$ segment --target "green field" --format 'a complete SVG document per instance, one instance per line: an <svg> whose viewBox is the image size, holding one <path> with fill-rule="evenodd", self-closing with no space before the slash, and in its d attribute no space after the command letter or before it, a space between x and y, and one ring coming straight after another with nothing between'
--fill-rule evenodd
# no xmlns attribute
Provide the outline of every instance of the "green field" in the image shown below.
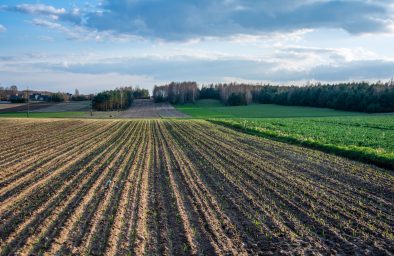
<svg viewBox="0 0 394 256"><path fill-rule="evenodd" d="M244 132L285 142L313 148L358 160L394 169L394 115L386 114L374 115L354 112L338 111L330 109L274 105L270 104L257 104L233 107L225 106L216 100L202 100L194 104L189 104L175 107L179 110L189 115L194 119L207 119L218 124L234 128ZM89 118L89 112L48 112L46 113L30 113L30 118ZM116 118L119 112L94 112L93 118ZM15 117L22 118L26 117L26 113L1 113L0 117Z"/></svg>
<svg viewBox="0 0 394 256"><path fill-rule="evenodd" d="M338 116L356 116L363 115L362 113L354 112L340 111L331 109L307 107L287 106L283 106L271 104L254 104L246 106L225 106L217 100L201 100L194 104L176 105L176 109L195 118L203 119L210 118L270 118L293 117L315 117Z"/></svg>
<svg viewBox="0 0 394 256"><path fill-rule="evenodd" d="M330 109L290 106L282 106L270 104L254 104L247 106L239 106L233 107L225 106L216 100L202 100L194 104L176 106L177 109L195 118L204 119L249 133L289 143L301 145L340 155L394 169L394 115L373 115L364 113L340 111Z"/></svg>
<svg viewBox="0 0 394 256"><path fill-rule="evenodd" d="M378 116L329 117L319 118L254 119L219 119L213 120L213 122L245 131L257 135L295 144L299 144L310 147L364 161L386 167L394 168L394 115L382 115Z"/></svg>

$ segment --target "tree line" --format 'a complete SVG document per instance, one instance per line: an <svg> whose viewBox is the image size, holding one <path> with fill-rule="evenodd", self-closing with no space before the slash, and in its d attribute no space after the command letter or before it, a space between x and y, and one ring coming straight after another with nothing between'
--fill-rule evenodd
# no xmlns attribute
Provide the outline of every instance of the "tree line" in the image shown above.
<svg viewBox="0 0 394 256"><path fill-rule="evenodd" d="M371 113L378 112L394 112L394 82L384 83L379 82L375 83L360 82L354 83L326 84L319 84L303 87L287 86L283 87L275 86L263 86L256 96L256 102L265 104L270 103L284 105L291 105L329 108L341 110L367 112Z"/></svg>
<svg viewBox="0 0 394 256"><path fill-rule="evenodd" d="M13 85L9 87L0 87L0 101L9 101L12 103L25 103L29 100L33 101L37 100L36 96L43 99L38 101L57 102L62 102L72 100L74 100L74 96L70 97L71 94L60 92L55 93L49 92L44 92L25 89L25 90L20 91L16 85ZM84 100L87 100L87 97L81 94L80 97L85 97Z"/></svg>
<svg viewBox="0 0 394 256"><path fill-rule="evenodd" d="M172 82L166 85L160 86L155 86L153 92L154 101L157 102L167 101L173 104L195 103L198 99L198 95L199 91L198 86L196 82Z"/></svg>
<svg viewBox="0 0 394 256"><path fill-rule="evenodd" d="M189 102L194 102L198 99L218 99L226 105L234 106L237 105L247 105L253 103L319 107L336 109L341 110L367 112L394 112L394 80L385 83L379 82L374 83L362 82L343 83L333 84L324 84L318 83L305 86L287 86L257 85L230 83L203 85L200 90L195 82L175 83L155 88L154 96L156 101L167 100L174 104L181 104ZM185 97L185 95L193 95L192 98Z"/></svg>
<svg viewBox="0 0 394 256"><path fill-rule="evenodd" d="M132 87L123 87L113 90L109 90L101 92L94 96L92 100L92 105L93 109L100 111L107 111L122 110L127 108L132 105L134 99L149 98L149 92L147 89L143 89L137 88L133 89Z"/></svg>
<svg viewBox="0 0 394 256"><path fill-rule="evenodd" d="M0 99L1 101L5 101L9 100L10 96L14 96L18 94L18 87L15 85L11 85L13 86L7 87L0 86Z"/></svg>
<svg viewBox="0 0 394 256"><path fill-rule="evenodd" d="M149 99L150 97L149 90L147 89L145 89L137 87L133 89L133 98L136 99Z"/></svg>
<svg viewBox="0 0 394 256"><path fill-rule="evenodd" d="M92 100L92 105L93 109L100 111L108 111L121 110L130 107L133 101L133 91L132 87L121 87L123 88L118 88L114 90L109 90L101 92L94 96Z"/></svg>

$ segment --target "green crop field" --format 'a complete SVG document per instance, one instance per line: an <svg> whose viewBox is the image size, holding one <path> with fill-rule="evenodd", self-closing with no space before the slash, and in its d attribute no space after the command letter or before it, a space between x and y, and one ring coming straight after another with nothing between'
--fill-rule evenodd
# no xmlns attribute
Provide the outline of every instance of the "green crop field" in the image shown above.
<svg viewBox="0 0 394 256"><path fill-rule="evenodd" d="M314 117L337 116L356 116L363 115L362 113L354 112L340 111L331 109L307 107L287 106L283 106L271 104L254 104L246 106L225 106L217 100L201 100L194 104L176 105L175 106L178 110L194 118L204 119L209 118L268 118L291 117Z"/></svg>
<svg viewBox="0 0 394 256"><path fill-rule="evenodd" d="M361 160L388 167L394 167L394 115L379 115L375 116L330 117L318 118L255 119L219 119L213 120L213 122L239 129L249 133L253 133L264 137L268 137L291 143L300 144Z"/></svg>
<svg viewBox="0 0 394 256"><path fill-rule="evenodd" d="M357 112L351 112L320 108L275 105L271 104L256 104L232 107L226 106L216 100L201 100L194 104L175 106L179 110L193 118L204 119L209 119L214 123L223 125L260 136L313 148L390 168L394 168L394 115L375 115Z"/></svg>

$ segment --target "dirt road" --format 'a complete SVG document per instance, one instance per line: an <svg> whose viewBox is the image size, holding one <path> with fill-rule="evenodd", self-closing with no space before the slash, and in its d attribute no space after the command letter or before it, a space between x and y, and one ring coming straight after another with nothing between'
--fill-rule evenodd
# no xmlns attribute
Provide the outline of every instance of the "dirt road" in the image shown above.
<svg viewBox="0 0 394 256"><path fill-rule="evenodd" d="M133 102L132 107L120 114L119 118L158 118L162 117L167 118L186 118L190 116L184 114L177 110L172 106L168 103L154 103L153 100L138 99Z"/></svg>
<svg viewBox="0 0 394 256"><path fill-rule="evenodd" d="M7 106L1 106L0 109L0 113L15 112L26 112L27 110L27 104L25 103L23 104L4 104ZM54 105L54 103L43 103L39 102L41 103L30 103L29 108L32 112L36 110L38 111L36 112L41 112L38 110L41 110L50 107Z"/></svg>
<svg viewBox="0 0 394 256"><path fill-rule="evenodd" d="M71 112L86 111L84 112L90 111L90 105L91 105L90 101L73 101L69 102L65 102L52 104L44 108L36 109L31 112L49 112L47 113L56 112Z"/></svg>

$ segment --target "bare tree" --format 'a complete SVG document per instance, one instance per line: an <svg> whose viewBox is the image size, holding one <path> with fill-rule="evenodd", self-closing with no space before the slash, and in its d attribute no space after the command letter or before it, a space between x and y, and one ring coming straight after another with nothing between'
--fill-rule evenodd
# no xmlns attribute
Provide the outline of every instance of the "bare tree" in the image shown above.
<svg viewBox="0 0 394 256"><path fill-rule="evenodd" d="M16 85L12 85L10 88L10 91L12 96L16 96L18 93L18 87Z"/></svg>

